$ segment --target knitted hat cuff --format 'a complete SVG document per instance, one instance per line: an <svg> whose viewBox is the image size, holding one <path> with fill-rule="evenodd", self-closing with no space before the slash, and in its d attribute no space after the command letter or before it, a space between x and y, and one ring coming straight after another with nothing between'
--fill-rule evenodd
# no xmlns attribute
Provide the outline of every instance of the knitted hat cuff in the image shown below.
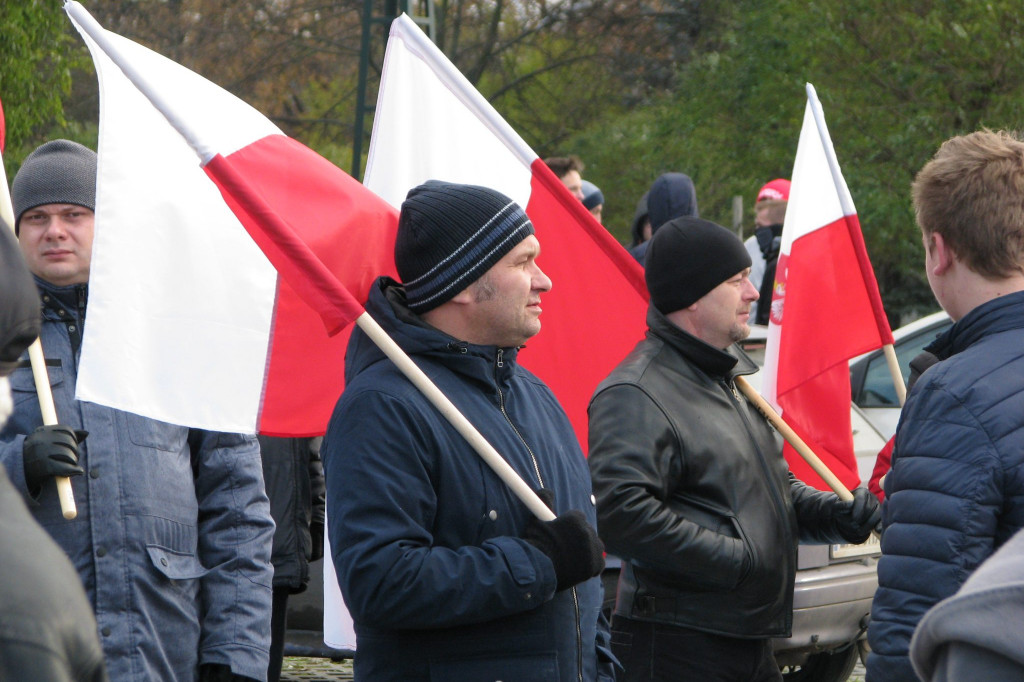
<svg viewBox="0 0 1024 682"><path fill-rule="evenodd" d="M26 158L14 179L11 191L16 231L19 227L22 215L30 209L47 204L73 204L95 210L96 192L97 158L95 152L73 141L59 139L42 144Z"/></svg>

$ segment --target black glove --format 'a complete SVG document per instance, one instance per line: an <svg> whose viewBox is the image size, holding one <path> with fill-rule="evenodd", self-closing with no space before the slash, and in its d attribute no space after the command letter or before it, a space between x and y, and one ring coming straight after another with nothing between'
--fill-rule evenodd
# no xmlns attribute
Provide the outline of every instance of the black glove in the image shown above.
<svg viewBox="0 0 1024 682"><path fill-rule="evenodd" d="M832 510L832 517L836 528L840 535L850 543L858 544L866 541L881 520L881 508L878 500L866 487L859 487L852 491L854 500L850 501L837 500L834 504Z"/></svg>
<svg viewBox="0 0 1024 682"><path fill-rule="evenodd" d="M314 562L322 558L324 554L324 533L325 527L323 521L312 521L310 527L311 547L309 561Z"/></svg>
<svg viewBox="0 0 1024 682"><path fill-rule="evenodd" d="M234 674L228 665L220 664L201 664L199 671L199 682L257 682L252 678L247 677L240 675Z"/></svg>
<svg viewBox="0 0 1024 682"><path fill-rule="evenodd" d="M557 582L557 592L566 589L600 574L604 567L604 547L595 530L588 522L584 514L578 510L572 510L548 522L543 522L532 515L523 538L548 556L554 564ZM550 494L541 497L550 505Z"/></svg>
<svg viewBox="0 0 1024 682"><path fill-rule="evenodd" d="M78 462L78 445L87 437L87 432L74 430L69 427L57 424L40 426L24 439L23 450L24 474L29 491L33 497L38 495L44 482L49 478L61 476L71 477L81 475L85 472Z"/></svg>

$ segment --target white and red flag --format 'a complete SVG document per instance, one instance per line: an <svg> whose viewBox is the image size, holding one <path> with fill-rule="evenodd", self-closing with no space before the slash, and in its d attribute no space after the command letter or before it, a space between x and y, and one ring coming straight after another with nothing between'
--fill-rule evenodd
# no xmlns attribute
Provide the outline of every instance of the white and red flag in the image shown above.
<svg viewBox="0 0 1024 682"><path fill-rule="evenodd" d="M542 331L520 352L520 361L549 385L566 411L585 452L587 445L587 405L595 387L644 335L647 295L641 267L569 192L551 170L407 15L393 21L384 63L364 184L397 208L411 188L429 179L484 185L502 192L523 206L534 225L542 250L538 263L554 283L543 301Z"/></svg>
<svg viewBox="0 0 1024 682"><path fill-rule="evenodd" d="M771 305L762 393L835 475L850 489L861 484L853 449L850 409L849 359L893 341L852 198L839 168L820 106L812 85L807 84L808 99L796 155ZM794 473L807 483L823 489L829 488L787 442L784 453Z"/></svg>
<svg viewBox="0 0 1024 682"><path fill-rule="evenodd" d="M284 436L321 435L343 385L343 358L351 321L360 313L371 282L380 273L393 273L393 246L397 212L337 167L283 133L255 109L199 75L131 41L103 29L76 1L64 7L89 46L100 81L101 105L95 239L90 277L89 309L76 397L169 422L212 429Z"/></svg>

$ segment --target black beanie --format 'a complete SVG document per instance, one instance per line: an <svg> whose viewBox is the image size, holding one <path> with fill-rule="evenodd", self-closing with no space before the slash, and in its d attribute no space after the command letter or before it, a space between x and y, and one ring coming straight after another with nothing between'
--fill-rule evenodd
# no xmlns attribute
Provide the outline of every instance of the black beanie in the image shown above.
<svg viewBox="0 0 1024 682"><path fill-rule="evenodd" d="M44 204L73 204L95 210L97 165L97 154L81 144L66 139L59 139L45 143L32 152L24 161L14 179L11 190L16 232L23 212Z"/></svg>
<svg viewBox="0 0 1024 682"><path fill-rule="evenodd" d="M408 307L417 314L426 312L449 300L478 279L521 241L534 233L533 225L521 207L507 196L490 188L431 180L410 190L401 208L395 246L395 262L398 274L405 288Z"/></svg>
<svg viewBox="0 0 1024 682"><path fill-rule="evenodd" d="M729 230L712 222L694 217L683 217L666 222L652 237L647 250L645 276L651 303L656 309L665 314L688 307L725 281L751 266L751 258L740 239Z"/></svg>

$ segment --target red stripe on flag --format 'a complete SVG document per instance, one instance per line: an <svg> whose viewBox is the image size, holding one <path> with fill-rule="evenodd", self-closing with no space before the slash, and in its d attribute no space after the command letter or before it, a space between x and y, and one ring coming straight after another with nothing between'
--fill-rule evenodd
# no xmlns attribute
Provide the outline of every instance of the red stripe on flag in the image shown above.
<svg viewBox="0 0 1024 682"><path fill-rule="evenodd" d="M851 490L861 484L851 437L852 432L850 412L850 386L848 365L844 362L802 384L798 391L793 391L778 399L787 422L831 471ZM823 490L831 489L787 442L784 448L784 455L793 473L807 484Z"/></svg>
<svg viewBox="0 0 1024 682"><path fill-rule="evenodd" d="M587 451L587 408L592 392L643 336L646 329L647 294L641 267L615 239L603 228L540 159L532 163L531 195L526 210L534 225L542 250L537 263L552 280L552 290L542 297L542 331L529 342L520 355L523 364L545 381L555 394L568 415L583 450Z"/></svg>
<svg viewBox="0 0 1024 682"><path fill-rule="evenodd" d="M398 212L351 177L304 145L284 136L268 136L226 157L217 156L204 167L235 214L280 274L258 431L267 435L296 436L322 434L334 405L343 387L344 353L350 331L345 327L361 313L372 281L380 274L394 274L393 254Z"/></svg>
<svg viewBox="0 0 1024 682"><path fill-rule="evenodd" d="M868 255L861 228L858 215L854 214L844 217L851 243L859 265L861 277L875 316L875 323L880 337L881 345L891 344L894 342L888 319L885 313L873 268Z"/></svg>
<svg viewBox="0 0 1024 682"><path fill-rule="evenodd" d="M785 261L780 258L779 267L783 272L777 274L777 286L783 285L783 321L780 331L777 390L777 397L780 401L783 395L836 365L845 366L850 358L882 346L882 340L868 292L855 284L864 281L855 248L850 241L846 218L840 219L797 239ZM848 400L850 392L848 387L844 395Z"/></svg>

